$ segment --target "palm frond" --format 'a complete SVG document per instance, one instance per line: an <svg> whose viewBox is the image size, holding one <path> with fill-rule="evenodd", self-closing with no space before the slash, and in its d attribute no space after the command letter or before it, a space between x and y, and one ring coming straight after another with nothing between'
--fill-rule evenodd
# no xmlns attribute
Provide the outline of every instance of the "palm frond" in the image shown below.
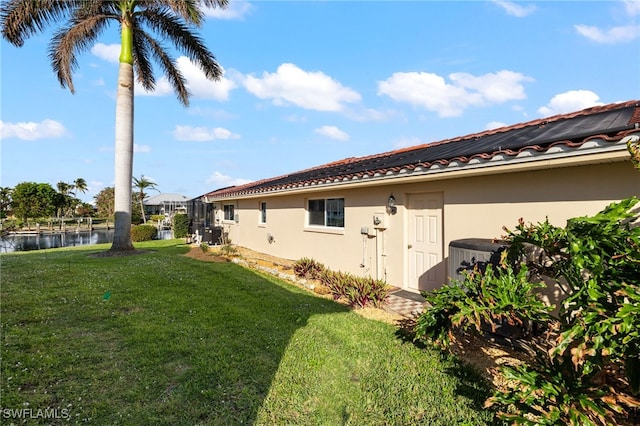
<svg viewBox="0 0 640 426"><path fill-rule="evenodd" d="M195 0L140 0L138 3L138 8L150 11L151 13L155 13L159 10L170 10L175 14L181 17L185 21L192 25L199 26L202 24L204 18L204 14L198 5L199 1Z"/></svg>
<svg viewBox="0 0 640 426"><path fill-rule="evenodd" d="M139 28L135 30L135 34L133 38L133 63L135 70L136 78L145 90L152 91L155 89L156 82L151 61L150 60L149 46L147 40L150 37L143 35L145 34L140 35L139 32L144 32Z"/></svg>
<svg viewBox="0 0 640 426"><path fill-rule="evenodd" d="M204 73L207 79L214 80L218 80L222 77L223 73L222 69L211 52L205 45L202 39L193 32L176 16L169 10L144 10L139 13L139 16L144 23L157 33L163 34L172 41L175 47L183 51L190 60L198 65Z"/></svg>
<svg viewBox="0 0 640 426"><path fill-rule="evenodd" d="M183 51L186 56L202 70L209 80L219 80L224 72L213 55L205 45L203 39L193 32L194 26L200 26L204 20L203 7L227 7L228 0L137 0L128 5L129 13L126 18L132 20L134 65L138 80L146 90L154 90L156 83L151 60L157 61L175 91L180 102L186 106L190 95L186 86L186 81L165 47L158 40L167 39L177 49ZM0 7L0 15L3 37L14 45L21 46L28 37L43 31L49 26L60 24L60 29L55 32L49 47L49 59L61 85L75 92L72 77L78 66L77 53L88 50L111 21L123 26L122 0L6 0ZM163 38L151 37L151 32Z"/></svg>
<svg viewBox="0 0 640 426"><path fill-rule="evenodd" d="M135 37L138 41L143 41L147 48L163 71L169 82L172 86L180 102L185 106L189 106L189 98L190 94L186 86L186 80L178 68L176 67L175 62L169 55L164 47L142 30L138 29L136 32ZM139 81L145 77L139 76ZM133 61L137 61L137 56Z"/></svg>
<svg viewBox="0 0 640 426"><path fill-rule="evenodd" d="M0 25L2 28L2 36L9 42L19 47L23 45L26 39L36 34L43 32L49 24L55 23L68 17L87 0L12 0L4 2L0 8Z"/></svg>
<svg viewBox="0 0 640 426"><path fill-rule="evenodd" d="M55 72L62 87L68 87L72 93L75 93L72 78L73 71L77 68L76 54L89 49L104 29L113 16L98 15L82 18L71 18L69 26L63 28L56 32L51 41L49 48L49 55L54 72Z"/></svg>

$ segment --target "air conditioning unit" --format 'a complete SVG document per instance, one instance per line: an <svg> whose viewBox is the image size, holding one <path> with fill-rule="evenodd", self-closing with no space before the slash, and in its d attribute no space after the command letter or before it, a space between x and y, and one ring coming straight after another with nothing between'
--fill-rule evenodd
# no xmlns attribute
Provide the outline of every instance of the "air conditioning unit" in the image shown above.
<svg viewBox="0 0 640 426"><path fill-rule="evenodd" d="M449 245L448 270L448 274L451 279L460 280L464 280L464 270L473 270L476 266L481 269L485 269L487 264L498 265L501 254L508 246L505 242L495 242L489 239L473 238L467 239L463 239L451 241Z"/></svg>

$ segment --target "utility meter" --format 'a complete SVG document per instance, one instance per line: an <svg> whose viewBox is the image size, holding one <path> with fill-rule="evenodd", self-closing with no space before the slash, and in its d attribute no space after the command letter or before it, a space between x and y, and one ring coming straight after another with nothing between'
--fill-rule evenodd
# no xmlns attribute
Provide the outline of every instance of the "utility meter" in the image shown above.
<svg viewBox="0 0 640 426"><path fill-rule="evenodd" d="M373 218L373 222L374 228L383 230L386 229L386 218L384 213L374 213Z"/></svg>

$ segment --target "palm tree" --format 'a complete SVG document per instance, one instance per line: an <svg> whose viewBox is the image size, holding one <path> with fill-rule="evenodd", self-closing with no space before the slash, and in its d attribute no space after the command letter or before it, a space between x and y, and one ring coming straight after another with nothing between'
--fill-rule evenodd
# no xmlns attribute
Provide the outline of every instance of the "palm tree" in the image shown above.
<svg viewBox="0 0 640 426"><path fill-rule="evenodd" d="M59 181L56 185L59 195L56 201L58 212L58 218L64 218L67 213L67 208L71 203L69 194L72 193L73 185L62 181ZM62 220L59 225L62 226Z"/></svg>
<svg viewBox="0 0 640 426"><path fill-rule="evenodd" d="M139 198L138 196L143 221L146 225L146 217L144 209L144 205L143 203L145 198L147 194L143 191L146 189L153 189L157 191L156 184L152 181L144 177L142 174L140 179L133 177L133 188L139 190Z"/></svg>
<svg viewBox="0 0 640 426"><path fill-rule="evenodd" d="M156 61L172 85L180 102L187 107L190 94L187 89L185 79L161 42L168 40L200 67L209 80L219 80L223 71L201 39L193 30L202 25L204 14L200 7L225 7L229 0L8 0L0 8L0 22L3 37L9 42L19 47L23 45L26 38L44 31L48 25L65 20L64 25L53 36L49 50L52 67L62 87L68 87L71 92L75 92L72 80L72 73L77 66L76 54L89 48L110 23L119 25L121 37L121 47L116 99L115 154L115 229L111 251L120 252L133 251L130 233L131 217L131 190L133 159L133 116L134 70L138 81L145 89L151 91L156 85L150 58ZM151 32L160 37L154 39Z"/></svg>
<svg viewBox="0 0 640 426"><path fill-rule="evenodd" d="M74 181L73 185L74 191L74 195L76 195L76 191L78 191L84 193L88 190L88 186L86 180L82 178L78 178Z"/></svg>

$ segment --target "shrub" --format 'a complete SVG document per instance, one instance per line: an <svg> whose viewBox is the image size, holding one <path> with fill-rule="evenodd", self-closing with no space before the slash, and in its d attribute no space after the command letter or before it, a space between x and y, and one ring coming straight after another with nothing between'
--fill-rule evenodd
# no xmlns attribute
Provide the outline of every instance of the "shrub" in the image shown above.
<svg viewBox="0 0 640 426"><path fill-rule="evenodd" d="M150 216L150 221L155 222L161 222L165 219L165 215L155 215L155 214Z"/></svg>
<svg viewBox="0 0 640 426"><path fill-rule="evenodd" d="M336 272L326 269L321 272L319 279L322 285L328 288L331 295L336 300L347 296L347 288L353 280L353 276L347 273L340 272Z"/></svg>
<svg viewBox="0 0 640 426"><path fill-rule="evenodd" d="M322 285L327 288L335 300L344 298L351 307L361 308L371 304L377 307L381 306L387 298L389 293L389 288L385 282L368 277L358 277L351 274L338 271L334 272L326 269L321 274L319 279Z"/></svg>
<svg viewBox="0 0 640 426"><path fill-rule="evenodd" d="M224 244L220 249L222 254L226 256L234 256L236 255L238 251L236 247L235 247L229 243L228 244Z"/></svg>
<svg viewBox="0 0 640 426"><path fill-rule="evenodd" d="M358 277L351 274L339 271L335 272L330 270L320 263L314 260L307 258L302 258L294 263L293 268L295 274L298 278L313 279L319 280L322 287L325 287L332 296L334 300L343 299L352 307L360 308L370 304L380 308L388 296L390 287L384 281L375 279L368 277Z"/></svg>
<svg viewBox="0 0 640 426"><path fill-rule="evenodd" d="M202 243L201 243L199 247L203 253L207 253L209 251L209 247L208 243L204 242Z"/></svg>
<svg viewBox="0 0 640 426"><path fill-rule="evenodd" d="M521 324L525 320L548 321L548 333L535 340L537 362L515 368L504 367L502 371L513 386L507 390L499 390L486 402L486 406L499 405L499 418L519 424L541 424L602 425L639 422L640 406L640 302L640 227L637 222L639 213L632 210L639 200L632 197L617 203L612 203L593 217L580 217L569 219L565 228L555 227L547 220L536 225L519 221L514 231L507 230L508 262L503 258L501 273L489 267L483 274L475 271L462 281L424 295L433 308L427 310L417 321L416 335L446 345L455 329L473 327L480 332L483 321L499 319ZM554 278L567 295L561 305L558 318L552 321L547 310L535 297L536 286L529 282L531 275L543 275Z"/></svg>
<svg viewBox="0 0 640 426"><path fill-rule="evenodd" d="M189 232L189 217L185 214L175 214L173 218L173 233L175 238L185 238Z"/></svg>
<svg viewBox="0 0 640 426"><path fill-rule="evenodd" d="M293 268L295 275L300 278L311 279L319 279L324 270L326 269L324 265L312 259L308 258L302 258L294 263Z"/></svg>
<svg viewBox="0 0 640 426"><path fill-rule="evenodd" d="M547 220L533 226L520 219L514 231L507 230L508 252L497 271L490 267L483 273L475 270L462 281L424 295L431 306L417 320L415 337L430 339L444 346L451 342L454 330L472 328L481 333L483 323L498 320L520 325L527 321L548 321L548 333L534 341L538 362L517 367L503 367L503 373L513 386L507 390L497 390L485 406L499 405L498 416L515 424L538 425L566 424L579 425L598 425L640 423L640 357L640 227L638 210L632 210L639 200L632 197L617 203L612 203L593 217L580 217L569 219L565 228L555 227ZM536 285L530 283L531 277L542 275L553 278L566 293L556 320L550 317L548 307L543 307L535 295Z"/></svg>
<svg viewBox="0 0 640 426"><path fill-rule="evenodd" d="M640 228L637 223L639 212L630 210L638 203L638 198L633 197L611 204L593 217L570 218L565 229L554 228L546 221L542 224L525 226L522 220L513 232L509 231L512 242L512 258L523 256L525 244L531 244L544 250L540 258L528 260L533 266L551 276L565 279L568 296L561 307L558 336L547 341L540 351L540 362L532 366L505 370L507 376L521 384L507 393L496 393L488 403L514 408L516 412L502 411L501 417L532 424L551 424L549 419L556 419L557 423L574 424L604 424L629 422L628 414L635 412L638 417L640 383Z"/></svg>
<svg viewBox="0 0 640 426"><path fill-rule="evenodd" d="M381 307L388 295L389 288L384 281L374 279L370 277L352 277L346 288L346 297L347 301L350 306L363 308L370 303L376 307Z"/></svg>
<svg viewBox="0 0 640 426"><path fill-rule="evenodd" d="M156 227L151 225L134 225L131 229L131 239L133 242L148 241L153 239L157 237L158 231Z"/></svg>
<svg viewBox="0 0 640 426"><path fill-rule="evenodd" d="M526 332L531 322L540 323L549 319L549 313L552 308L541 301L534 290L545 285L529 283L527 266L523 264L517 274L509 264L495 271L492 265L488 264L483 274L477 269L465 274L465 280L459 281L455 280L448 286L423 294L430 307L416 320L416 339L429 339L444 347L450 345L454 330L468 330L472 325L480 334L486 326L495 332L497 324L515 327L522 332Z"/></svg>

